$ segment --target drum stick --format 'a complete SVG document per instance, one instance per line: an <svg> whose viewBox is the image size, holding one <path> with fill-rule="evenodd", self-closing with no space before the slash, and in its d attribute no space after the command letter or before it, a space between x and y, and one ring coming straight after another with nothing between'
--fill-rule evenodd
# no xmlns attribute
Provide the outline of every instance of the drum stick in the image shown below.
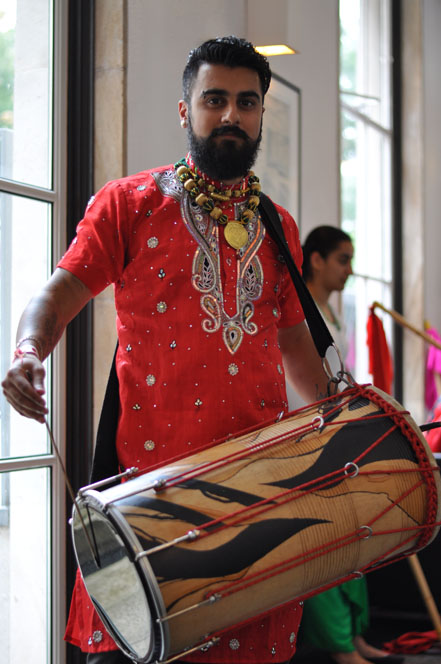
<svg viewBox="0 0 441 664"><path fill-rule="evenodd" d="M90 535L87 529L79 506L77 501L71 484L60 453L57 446L51 429L46 418L45 419L45 424L51 443L51 444L61 468L64 478L65 484L72 501L76 508L84 533L97 567L101 567L99 560L97 548L93 544L91 540Z"/></svg>
<svg viewBox="0 0 441 664"><path fill-rule="evenodd" d="M440 343L430 335L423 331L417 328L410 323L400 314L394 310L389 309L384 306L375 300L372 305L372 309L379 308L390 315L396 322L402 326L407 328L422 338L423 340L441 350L441 343Z"/></svg>
<svg viewBox="0 0 441 664"><path fill-rule="evenodd" d="M416 554L412 554L408 559L413 573L430 617L438 637L441 643L441 618L429 587L423 570Z"/></svg>

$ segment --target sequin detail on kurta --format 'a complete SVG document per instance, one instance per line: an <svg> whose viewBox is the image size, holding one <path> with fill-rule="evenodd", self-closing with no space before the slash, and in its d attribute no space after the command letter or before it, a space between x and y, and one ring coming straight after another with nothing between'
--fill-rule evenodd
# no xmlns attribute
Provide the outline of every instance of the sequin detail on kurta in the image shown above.
<svg viewBox="0 0 441 664"><path fill-rule="evenodd" d="M285 266L278 261L276 246L265 234L259 218L255 217L249 245L238 253L224 242L222 229L213 226L210 218L193 205L169 166L110 183L99 192L78 228L77 237L59 264L82 280L94 295L114 282L119 346L117 358L121 407L117 438L118 458L123 467L138 466L141 470L165 463L168 458L192 453L200 446L274 416L287 407L284 376L280 374L281 356L277 341L277 328L294 325L304 318ZM225 634L220 643L205 654L206 661L229 661L229 639L238 638L241 644L239 661L254 661L266 651L267 661L289 659L294 651L293 646L284 651L279 644L276 659L270 652L275 640L289 644L289 635L298 625L287 622L287 636L282 640L278 638L279 624L277 618L265 618L262 633L256 634L254 627L240 628L240 636ZM114 648L113 643L105 631L101 644L87 645L87 639L94 630L103 628L86 599L79 599L82 589L78 586L68 637L86 650L104 651ZM298 265L301 261L297 228L284 212L284 228ZM81 612L84 629L79 631L74 611ZM240 399L234 388L240 375ZM287 616L292 609L283 608L280 613Z"/></svg>

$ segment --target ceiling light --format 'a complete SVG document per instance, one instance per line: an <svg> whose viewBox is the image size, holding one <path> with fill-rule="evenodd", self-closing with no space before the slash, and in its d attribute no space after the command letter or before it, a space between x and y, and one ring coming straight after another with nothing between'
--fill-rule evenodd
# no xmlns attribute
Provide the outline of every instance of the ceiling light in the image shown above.
<svg viewBox="0 0 441 664"><path fill-rule="evenodd" d="M255 46L255 50L262 54L262 55L269 56L281 55L296 54L296 51L291 47L285 44L275 44L272 45Z"/></svg>

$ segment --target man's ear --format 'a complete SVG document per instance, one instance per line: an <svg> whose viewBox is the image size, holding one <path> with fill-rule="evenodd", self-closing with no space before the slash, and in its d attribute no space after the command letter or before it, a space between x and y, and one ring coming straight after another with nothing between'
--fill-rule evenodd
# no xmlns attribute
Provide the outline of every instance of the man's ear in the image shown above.
<svg viewBox="0 0 441 664"><path fill-rule="evenodd" d="M180 118L180 123L182 128L187 128L188 124L188 106L186 102L187 101L181 100L178 103L178 110Z"/></svg>

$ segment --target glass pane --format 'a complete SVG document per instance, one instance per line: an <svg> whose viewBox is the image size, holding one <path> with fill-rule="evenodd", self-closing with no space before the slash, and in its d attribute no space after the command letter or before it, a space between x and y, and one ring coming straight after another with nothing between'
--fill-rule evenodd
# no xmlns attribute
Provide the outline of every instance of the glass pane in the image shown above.
<svg viewBox="0 0 441 664"><path fill-rule="evenodd" d="M391 63L390 40L390 0L340 0L340 22L341 26L340 45L340 86L342 93L342 102L351 106L385 128L391 128L390 77Z"/></svg>
<svg viewBox="0 0 441 664"><path fill-rule="evenodd" d="M51 205L46 203L4 193L0 193L0 353L1 375L4 376L9 366L15 346L16 329L23 309L36 291L46 282L51 269L50 251ZM41 454L47 452L47 439L45 427L41 424L20 416L7 403L1 393L0 404L1 445L0 456L7 457ZM51 383L48 375L47 386Z"/></svg>
<svg viewBox="0 0 441 664"><path fill-rule="evenodd" d="M49 543L49 493L48 489L49 473L47 469L39 469L0 474L0 576L1 580L0 605L0 643L1 661L5 664L15 664L32 661L33 664L47 664L49 649L49 619L48 610L50 594L50 583L48 574L50 554Z"/></svg>
<svg viewBox="0 0 441 664"><path fill-rule="evenodd" d="M50 188L52 180L52 167L51 163L52 143L51 132L52 118L52 29L51 0L0 0L0 176L33 185Z"/></svg>
<svg viewBox="0 0 441 664"><path fill-rule="evenodd" d="M391 142L389 136L352 116L350 112L342 112L342 152L341 175L342 203L342 225L344 230L350 234L354 241L355 251L353 265L354 272L375 278L390 281L392 277L391 222Z"/></svg>
<svg viewBox="0 0 441 664"><path fill-rule="evenodd" d="M367 322L370 308L374 301L378 301L388 308L392 307L391 285L379 281L353 276L347 282L343 294L343 316L347 329L349 350L347 361L348 368L356 380L361 383L372 383L372 378L368 370L368 348L366 343L367 329ZM383 318L381 310L376 309L374 313L382 319L384 329L391 353L393 349L391 344L392 336L392 318L386 314Z"/></svg>
<svg viewBox="0 0 441 664"><path fill-rule="evenodd" d="M391 284L392 278L392 171L391 108L392 104L391 77L391 59L390 0L340 0L340 83L341 115L341 204L343 229L351 235L355 251L353 265L355 275L348 281L343 294L344 317L349 336L349 351L348 366L359 382L371 382L372 378L368 372L368 349L366 343L366 327L370 307L375 300L389 308L392 306ZM386 316L383 323L387 338L391 340L391 319Z"/></svg>

